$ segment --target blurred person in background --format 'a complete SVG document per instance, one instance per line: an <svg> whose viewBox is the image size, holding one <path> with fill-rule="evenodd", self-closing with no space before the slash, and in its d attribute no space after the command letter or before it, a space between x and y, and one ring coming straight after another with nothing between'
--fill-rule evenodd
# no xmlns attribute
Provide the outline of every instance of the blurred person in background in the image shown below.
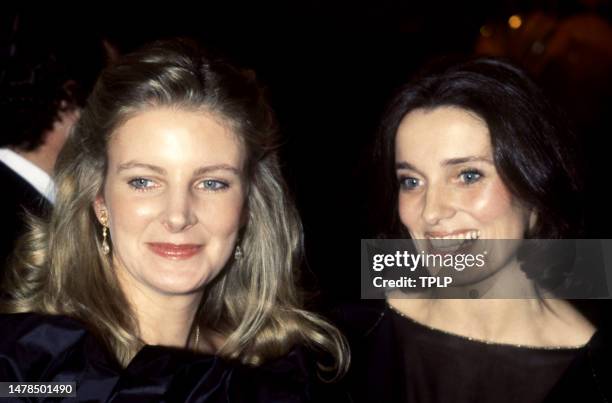
<svg viewBox="0 0 612 403"><path fill-rule="evenodd" d="M39 217L45 217L54 201L54 188L51 178L55 161L72 127L77 119L89 88L103 65L105 57L101 42L80 32L61 35L53 24L61 24L56 19L35 18L31 15L11 14L1 17L0 56L2 62L0 72L0 115L1 119L0 150L0 181L5 192L0 200L2 229L0 233L0 274L14 249L15 241L25 230L24 216L29 213Z"/></svg>

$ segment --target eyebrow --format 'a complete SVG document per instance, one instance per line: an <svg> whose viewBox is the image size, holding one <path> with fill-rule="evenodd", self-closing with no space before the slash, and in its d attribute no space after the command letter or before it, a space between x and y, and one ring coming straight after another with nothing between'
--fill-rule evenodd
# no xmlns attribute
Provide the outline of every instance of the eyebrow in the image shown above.
<svg viewBox="0 0 612 403"><path fill-rule="evenodd" d="M137 168L147 169L157 173L161 175L166 175L167 171L163 168L155 165L134 161L130 161L125 163L120 164L117 169L117 173L127 170ZM194 171L193 175L196 176L216 171L222 170L231 172L237 175L240 175L240 170L230 165L226 164L216 164L212 165L204 166L199 168Z"/></svg>
<svg viewBox="0 0 612 403"><path fill-rule="evenodd" d="M457 165L469 162L485 162L493 165L493 161L489 158L482 156L468 156L470 157L465 157L448 159L443 161L441 165L446 166L453 165Z"/></svg>
<svg viewBox="0 0 612 403"><path fill-rule="evenodd" d="M448 166L457 165L469 162L485 162L493 165L493 161L489 158L481 156L470 156L468 157L464 157L447 159L442 161L441 166ZM416 171L417 172L421 172L411 164L405 161L401 161L396 164L396 169L399 170L403 169Z"/></svg>

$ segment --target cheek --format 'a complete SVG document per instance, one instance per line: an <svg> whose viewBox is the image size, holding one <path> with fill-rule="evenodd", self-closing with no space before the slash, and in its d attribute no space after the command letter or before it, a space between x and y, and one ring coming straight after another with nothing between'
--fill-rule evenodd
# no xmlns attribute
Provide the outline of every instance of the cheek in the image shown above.
<svg viewBox="0 0 612 403"><path fill-rule="evenodd" d="M160 201L150 199L150 200L134 197L122 197L118 195L111 195L107 200L109 209L112 213L111 220L111 230L115 237L121 237L127 234L139 234L157 217L159 212L162 207Z"/></svg>
<svg viewBox="0 0 612 403"><path fill-rule="evenodd" d="M244 204L242 193L237 193L223 195L227 197L217 197L199 201L197 207L198 221L212 232L220 234L229 234L237 232L240 226Z"/></svg>
<svg viewBox="0 0 612 403"><path fill-rule="evenodd" d="M478 189L477 188L462 195L462 204L471 211L474 216L482 222L488 222L492 221L514 209L511 195L499 178L495 180L487 183L482 187Z"/></svg>
<svg viewBox="0 0 612 403"><path fill-rule="evenodd" d="M417 205L418 207L418 200L417 196L410 194L400 193L398 197L398 209L400 220L405 227L411 232L416 229L416 225L418 221L419 215Z"/></svg>

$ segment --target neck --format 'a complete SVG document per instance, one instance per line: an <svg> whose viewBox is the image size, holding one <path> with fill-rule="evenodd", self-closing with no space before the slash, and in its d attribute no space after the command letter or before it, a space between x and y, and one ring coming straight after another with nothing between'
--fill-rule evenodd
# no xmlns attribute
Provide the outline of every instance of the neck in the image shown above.
<svg viewBox="0 0 612 403"><path fill-rule="evenodd" d="M389 293L389 304L408 317L433 328L479 340L518 345L545 346L575 346L587 343L594 331L592 325L567 302L559 299L542 299L538 297L534 283L526 277L518 264L511 264L479 283L449 288L447 291L433 293L414 298L400 292ZM478 299L472 299L476 289Z"/></svg>
<svg viewBox="0 0 612 403"><path fill-rule="evenodd" d="M191 328L199 303L199 299L183 298L177 301L175 296L174 298L155 298L154 302L152 298L143 298L139 302L133 301L132 303L135 308L136 315L139 325L142 339L146 344L155 345L162 345L182 348L188 345Z"/></svg>
<svg viewBox="0 0 612 403"><path fill-rule="evenodd" d="M485 299L412 299L396 298L400 296L396 294L389 299L389 303L403 313L417 321L432 327L446 330L450 332L485 340L503 338L506 326L511 322L514 326L519 318L532 317L532 315L541 313L542 308L538 300Z"/></svg>
<svg viewBox="0 0 612 403"><path fill-rule="evenodd" d="M538 299L538 294L534 282L528 278L517 261L514 259L493 274L476 283L468 282L465 284L461 284L464 272L459 272L450 276L453 280L452 286L448 288L433 288L428 297L456 299L465 299L484 298L491 299Z"/></svg>
<svg viewBox="0 0 612 403"><path fill-rule="evenodd" d="M425 321L430 323L433 327L447 326L457 333L470 336L477 339L486 340L495 340L499 341L512 339L516 336L513 332L526 330L524 326L532 323L537 318L543 315L544 308L539 300L535 299L449 299L429 300L425 307L424 314Z"/></svg>
<svg viewBox="0 0 612 403"><path fill-rule="evenodd" d="M168 295L144 287L140 284L136 284L129 273L118 270L117 272L119 281L135 314L139 326L140 336L144 343L151 345L161 345L182 348L187 347L193 322L202 296L202 292L185 295Z"/></svg>

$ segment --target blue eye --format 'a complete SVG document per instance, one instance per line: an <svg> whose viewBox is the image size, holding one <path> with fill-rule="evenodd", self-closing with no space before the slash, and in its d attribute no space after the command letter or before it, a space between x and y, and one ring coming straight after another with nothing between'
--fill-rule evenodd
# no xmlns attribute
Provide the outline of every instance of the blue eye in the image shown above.
<svg viewBox="0 0 612 403"><path fill-rule="evenodd" d="M200 183L199 187L200 187L206 190L216 191L224 189L228 187L228 184L218 180L208 179L201 182Z"/></svg>
<svg viewBox="0 0 612 403"><path fill-rule="evenodd" d="M479 181L483 176L483 175L480 171L471 169L470 170L466 170L461 172L459 176L462 181L466 184L471 184Z"/></svg>
<svg viewBox="0 0 612 403"><path fill-rule="evenodd" d="M153 187L155 183L152 180L144 178L138 177L140 178L135 178L129 181L128 184L135 189L140 190L144 190Z"/></svg>
<svg viewBox="0 0 612 403"><path fill-rule="evenodd" d="M416 178L412 177L399 177L399 182L401 189L408 190L412 190L416 188L420 185L420 181Z"/></svg>

